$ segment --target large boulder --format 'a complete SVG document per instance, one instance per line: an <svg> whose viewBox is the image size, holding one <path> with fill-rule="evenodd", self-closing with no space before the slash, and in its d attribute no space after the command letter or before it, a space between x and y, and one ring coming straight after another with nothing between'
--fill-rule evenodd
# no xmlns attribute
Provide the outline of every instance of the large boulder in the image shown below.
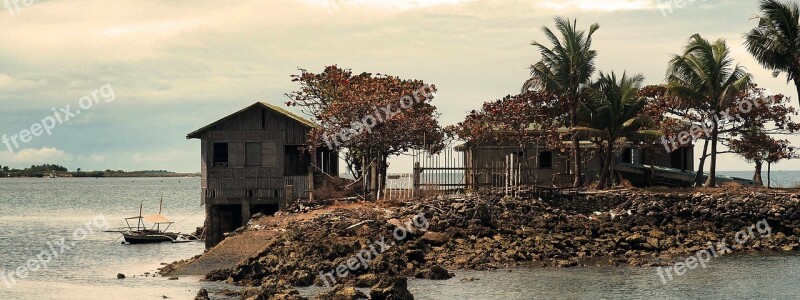
<svg viewBox="0 0 800 300"><path fill-rule="evenodd" d="M359 276L355 279L355 286L361 288L367 288L371 287L375 285L379 282L379 278L376 274L370 273L366 273L368 274L363 274Z"/></svg>
<svg viewBox="0 0 800 300"><path fill-rule="evenodd" d="M452 278L455 274L450 273L442 267L438 265L431 266L431 268L419 271L415 275L416 278L424 279L437 280L446 280Z"/></svg>
<svg viewBox="0 0 800 300"><path fill-rule="evenodd" d="M273 277L266 277L258 291L256 295L243 295L242 299L253 300L266 300L270 299L291 300L308 300L305 298L300 296L297 290L281 283Z"/></svg>
<svg viewBox="0 0 800 300"><path fill-rule="evenodd" d="M445 244L450 240L450 236L446 234L442 233L429 231L425 233L422 237L423 240L428 243L435 246L440 246Z"/></svg>
<svg viewBox="0 0 800 300"><path fill-rule="evenodd" d="M198 292L194 300L210 300L207 290L203 288L201 288Z"/></svg>
<svg viewBox="0 0 800 300"><path fill-rule="evenodd" d="M383 279L376 285L372 287L370 294L370 300L413 300L414 298L407 288L407 279L404 277L388 277Z"/></svg>
<svg viewBox="0 0 800 300"><path fill-rule="evenodd" d="M315 299L320 300L357 300L368 299L365 294L357 290L353 287L346 287L342 285L337 285L331 290L316 297Z"/></svg>

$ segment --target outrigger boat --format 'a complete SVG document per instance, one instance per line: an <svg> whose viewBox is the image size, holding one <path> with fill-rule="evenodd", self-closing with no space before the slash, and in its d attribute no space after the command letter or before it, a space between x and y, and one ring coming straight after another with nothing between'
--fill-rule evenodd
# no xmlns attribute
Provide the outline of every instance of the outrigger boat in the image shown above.
<svg viewBox="0 0 800 300"><path fill-rule="evenodd" d="M142 216L142 204L140 204L140 212L138 216L124 218L127 225L127 229L112 230L108 232L117 232L121 233L126 243L131 244L140 244L153 243L170 242L175 243L191 241L190 237L177 232L168 232L169 227L174 223L161 214L161 204L158 214ZM147 221L153 224L149 229L144 222ZM131 220L136 220L136 227L131 226Z"/></svg>
<svg viewBox="0 0 800 300"><path fill-rule="evenodd" d="M172 242L177 240L181 236L180 233L170 232L167 231L174 222L170 221L160 214L143 216L141 215L124 219L129 229L121 232L124 238L125 242L132 244L156 243L165 242ZM136 228L133 228L130 224L130 220L136 220L137 224ZM145 220L154 224L151 228L147 228L144 222ZM162 230L161 228L162 224L166 227Z"/></svg>

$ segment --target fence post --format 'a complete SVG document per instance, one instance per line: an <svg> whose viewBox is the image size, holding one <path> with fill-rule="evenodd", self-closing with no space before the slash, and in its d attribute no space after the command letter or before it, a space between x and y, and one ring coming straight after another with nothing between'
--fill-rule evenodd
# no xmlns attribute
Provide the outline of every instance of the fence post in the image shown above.
<svg viewBox="0 0 800 300"><path fill-rule="evenodd" d="M313 166L309 166L308 169L307 186L308 192L307 190L308 196L308 200L311 202L315 201L314 200L314 192L313 194L315 187L315 171Z"/></svg>
<svg viewBox="0 0 800 300"><path fill-rule="evenodd" d="M285 186L284 205L281 205L280 209L283 209L287 207L293 203L294 201L294 182L290 180Z"/></svg>
<svg viewBox="0 0 800 300"><path fill-rule="evenodd" d="M413 176L412 198L416 198L419 194L420 190L420 174L422 171L419 162L414 162Z"/></svg>
<svg viewBox="0 0 800 300"><path fill-rule="evenodd" d="M377 164L378 163L372 163L370 167L370 184L371 196L372 200L377 200L377 190L378 188L377 183L379 179L378 178L377 169L378 171Z"/></svg>

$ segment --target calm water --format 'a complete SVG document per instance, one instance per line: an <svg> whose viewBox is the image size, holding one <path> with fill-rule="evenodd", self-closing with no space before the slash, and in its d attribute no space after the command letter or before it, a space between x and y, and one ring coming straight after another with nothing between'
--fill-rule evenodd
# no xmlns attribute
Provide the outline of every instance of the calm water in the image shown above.
<svg viewBox="0 0 800 300"><path fill-rule="evenodd" d="M800 299L800 256L754 255L737 255L717 258L708 263L706 269L696 268L664 285L654 268L631 268L591 267L564 269L541 269L483 272L469 271L456 273L457 277L446 281L410 281L410 289L417 299L443 300L448 299L499 299L516 300L539 299ZM475 278L475 281L463 282L460 278Z"/></svg>
<svg viewBox="0 0 800 300"><path fill-rule="evenodd" d="M771 171L771 187L787 188L791 188L796 186L800 186L800 171ZM720 171L719 173L722 175L747 179L752 179L755 171ZM768 176L766 170L766 165L761 173L764 185L767 185Z"/></svg>
<svg viewBox="0 0 800 300"><path fill-rule="evenodd" d="M199 202L199 179L175 178L167 179L145 178L121 179L99 179L46 178L42 179L0 179L0 270L13 270L25 264L53 244L60 257L51 260L46 269L42 268L28 273L26 279L19 279L9 287L0 277L0 299L161 299L163 294L173 299L191 299L200 287L199 278L184 278L174 281L159 277L142 277L145 272L154 272L161 262L170 262L200 254L204 249L202 243L139 245L121 245L118 233L95 232L83 236L81 231L74 233L88 222L93 229L95 223L101 225L103 215L111 227L124 226L123 218L138 215L139 204L144 202L144 214L158 213L159 197L164 197L163 213L179 223L174 225L174 230L189 233L203 223L203 210ZM123 280L115 279L118 272L130 277ZM68 249L61 250L60 242L63 237ZM42 255L44 261L48 256Z"/></svg>
<svg viewBox="0 0 800 300"><path fill-rule="evenodd" d="M187 258L203 252L202 243L139 245L120 245L115 233L88 233L82 240L73 234L102 213L112 228L124 225L122 218L137 215L139 204L144 203L145 214L157 212L159 198L164 196L164 214L176 221L175 231L190 232L203 223L203 210L199 203L199 178L76 179L59 178L55 179L0 179L0 271L15 269L49 248L48 242L57 244L63 237L68 247L61 255L59 246L55 246L60 257L50 260L48 267L31 272L8 288L0 277L0 299L162 299L162 295L174 299L192 299L200 287L216 290L228 287L218 283L200 283L198 277L183 277L174 282L166 278L141 276L146 272L153 272L161 263ZM485 272L459 271L455 279L444 281L409 280L410 288L416 299L679 299L691 298L712 299L800 299L800 256L746 255L723 257L712 261L707 269L696 269L664 286L653 268L601 268L541 269ZM303 289L304 294L312 296L320 289ZM115 279L117 273L125 273L129 278L122 280ZM479 280L462 282L460 278L474 278Z"/></svg>

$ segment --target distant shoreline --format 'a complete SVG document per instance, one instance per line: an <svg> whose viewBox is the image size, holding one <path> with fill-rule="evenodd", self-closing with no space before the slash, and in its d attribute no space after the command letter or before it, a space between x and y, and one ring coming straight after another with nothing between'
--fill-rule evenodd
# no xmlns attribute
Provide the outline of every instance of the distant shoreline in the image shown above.
<svg viewBox="0 0 800 300"><path fill-rule="evenodd" d="M75 175L73 174L58 174L54 177L44 174L40 176L35 175L33 176L0 176L0 179L25 178L40 178L44 179L67 178L187 178L200 177L200 173L181 173L159 174L115 174L111 175L107 174L94 174L89 172L85 172L86 174Z"/></svg>

